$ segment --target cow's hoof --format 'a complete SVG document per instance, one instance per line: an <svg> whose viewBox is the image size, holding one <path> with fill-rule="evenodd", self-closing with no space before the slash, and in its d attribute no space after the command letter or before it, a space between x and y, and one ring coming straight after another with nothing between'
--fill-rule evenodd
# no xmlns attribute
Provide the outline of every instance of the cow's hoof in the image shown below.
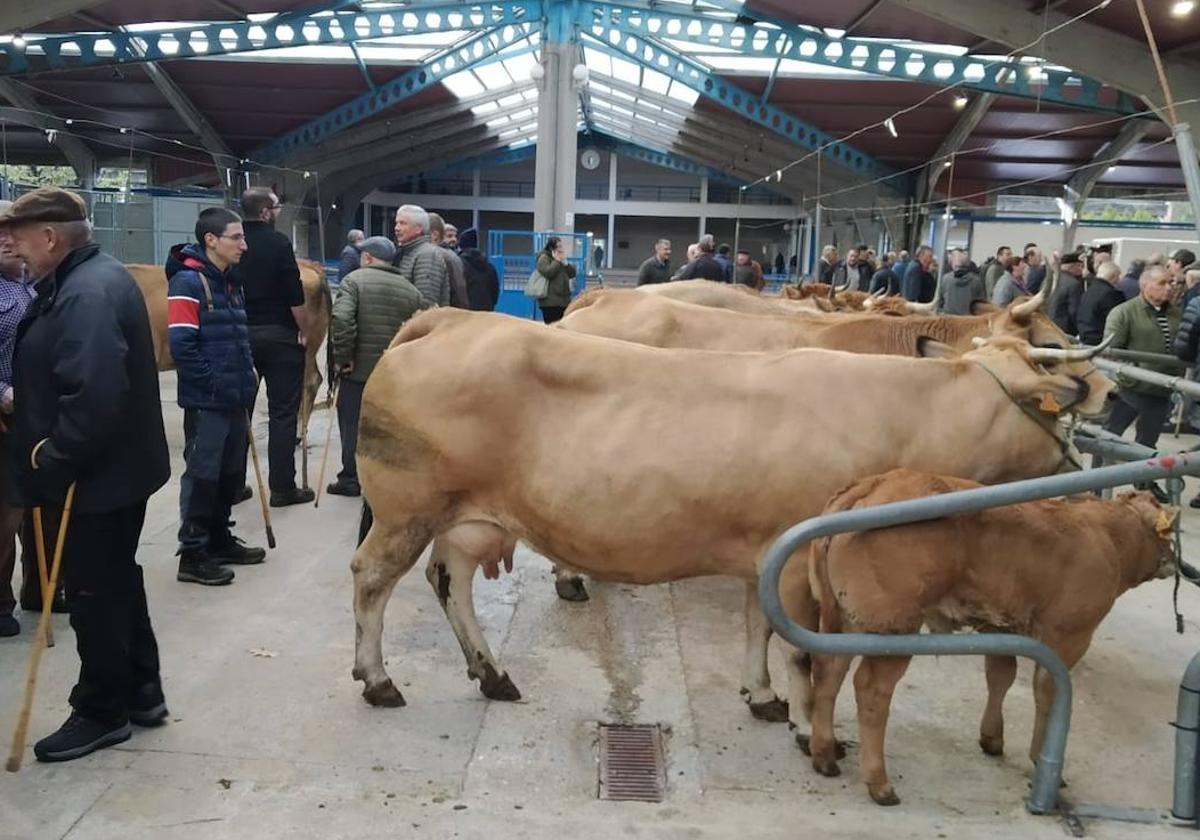
<svg viewBox="0 0 1200 840"><path fill-rule="evenodd" d="M497 674L490 664L485 666L485 674L480 680L480 689L482 694L490 700L509 702L517 701L521 699L520 693L507 674Z"/></svg>
<svg viewBox="0 0 1200 840"><path fill-rule="evenodd" d="M363 696L370 705L394 708L406 706L406 701L390 679L381 683L367 686L363 692Z"/></svg>
<svg viewBox="0 0 1200 840"><path fill-rule="evenodd" d="M555 585L556 593L560 599L571 602L585 602L589 600L589 596L584 585L582 577L575 576L567 579L555 579Z"/></svg>
<svg viewBox="0 0 1200 840"><path fill-rule="evenodd" d="M981 750L987 755L997 757L1004 755L1004 742L1002 737L988 736L981 736L979 743Z"/></svg>
<svg viewBox="0 0 1200 840"><path fill-rule="evenodd" d="M824 776L833 778L840 776L840 768L835 760L813 758L812 765L815 771Z"/></svg>
<svg viewBox="0 0 1200 840"><path fill-rule="evenodd" d="M752 716L757 719L768 722L789 722L789 707L787 701L777 698L761 703L748 703Z"/></svg>
<svg viewBox="0 0 1200 840"><path fill-rule="evenodd" d="M811 750L810 735L797 733L795 737L797 744L804 755L811 757ZM847 753L847 742L836 740L834 743L834 753L836 758L840 760L845 758Z"/></svg>
<svg viewBox="0 0 1200 840"><path fill-rule="evenodd" d="M894 806L900 804L901 801L890 784L887 784L877 788L868 787L869 794L875 803L882 806Z"/></svg>

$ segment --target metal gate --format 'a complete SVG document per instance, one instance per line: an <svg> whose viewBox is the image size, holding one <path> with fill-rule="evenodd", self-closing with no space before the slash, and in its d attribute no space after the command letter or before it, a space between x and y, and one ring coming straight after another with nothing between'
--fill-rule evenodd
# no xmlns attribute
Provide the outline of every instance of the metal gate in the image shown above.
<svg viewBox="0 0 1200 840"><path fill-rule="evenodd" d="M589 259L591 248L591 234L505 230L491 230L488 235L488 259L496 269L500 282L501 292L496 311L520 317L536 319L540 317L536 302L523 294L524 287L536 265L537 256L544 247L547 239L553 236L565 240L570 254L568 261L577 271L572 290L572 297L579 294L587 287Z"/></svg>

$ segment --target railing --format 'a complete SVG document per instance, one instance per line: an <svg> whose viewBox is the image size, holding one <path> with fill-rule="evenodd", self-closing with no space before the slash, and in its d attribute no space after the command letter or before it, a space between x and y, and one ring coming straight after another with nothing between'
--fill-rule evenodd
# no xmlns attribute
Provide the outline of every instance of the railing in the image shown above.
<svg viewBox="0 0 1200 840"><path fill-rule="evenodd" d="M576 200L604 200L608 198L608 183L582 183L576 182Z"/></svg>
<svg viewBox="0 0 1200 840"><path fill-rule="evenodd" d="M701 199L700 186L662 185L638 185L630 184L622 185L618 184L616 191L615 199L625 201L699 203Z"/></svg>

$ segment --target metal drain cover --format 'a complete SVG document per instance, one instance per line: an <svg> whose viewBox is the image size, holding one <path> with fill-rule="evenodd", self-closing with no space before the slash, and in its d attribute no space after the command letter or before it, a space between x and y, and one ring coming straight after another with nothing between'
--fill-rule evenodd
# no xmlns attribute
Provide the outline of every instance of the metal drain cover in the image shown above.
<svg viewBox="0 0 1200 840"><path fill-rule="evenodd" d="M664 752L660 728L656 725L624 725L600 724L599 796L600 800L659 802L664 801L666 788Z"/></svg>

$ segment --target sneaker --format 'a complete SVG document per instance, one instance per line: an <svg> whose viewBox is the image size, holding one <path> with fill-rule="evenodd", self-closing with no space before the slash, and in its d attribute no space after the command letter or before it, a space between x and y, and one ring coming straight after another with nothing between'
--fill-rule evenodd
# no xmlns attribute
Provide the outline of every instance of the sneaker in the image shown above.
<svg viewBox="0 0 1200 840"><path fill-rule="evenodd" d="M235 496L233 503L235 505L253 498L253 492L250 486L247 485L242 488Z"/></svg>
<svg viewBox="0 0 1200 840"><path fill-rule="evenodd" d="M1200 494L1199 493L1189 501L1189 507L1195 509L1200 509Z"/></svg>
<svg viewBox="0 0 1200 840"><path fill-rule="evenodd" d="M107 723L91 720L73 712L64 724L54 733L38 741L34 747L35 757L42 762L55 762L72 760L89 754L97 750L129 740L132 731L129 722Z"/></svg>
<svg viewBox="0 0 1200 840"><path fill-rule="evenodd" d="M271 507L282 507L312 502L315 498L313 489L291 488L290 490L282 491L272 491L270 497L269 503Z"/></svg>
<svg viewBox="0 0 1200 840"><path fill-rule="evenodd" d="M128 715L131 723L141 727L156 727L164 725L169 714L160 686L156 684L147 684L137 691L134 696L130 699Z"/></svg>
<svg viewBox="0 0 1200 840"><path fill-rule="evenodd" d="M361 487L357 481L339 479L339 480L328 485L326 489L328 494L350 497L357 497L361 496Z"/></svg>
<svg viewBox="0 0 1200 840"><path fill-rule="evenodd" d="M185 551L180 557L177 575L177 580L181 582L191 582L210 586L225 585L231 583L234 578L234 571L218 564L205 554L201 552Z"/></svg>
<svg viewBox="0 0 1200 840"><path fill-rule="evenodd" d="M263 563L267 553L263 548L247 546L241 539L234 537L229 543L220 548L210 548L207 553L210 560L222 565L253 565Z"/></svg>
<svg viewBox="0 0 1200 840"><path fill-rule="evenodd" d="M18 635L20 631L20 627L19 623L15 617L10 614L4 616L0 616L0 637L12 637Z"/></svg>

